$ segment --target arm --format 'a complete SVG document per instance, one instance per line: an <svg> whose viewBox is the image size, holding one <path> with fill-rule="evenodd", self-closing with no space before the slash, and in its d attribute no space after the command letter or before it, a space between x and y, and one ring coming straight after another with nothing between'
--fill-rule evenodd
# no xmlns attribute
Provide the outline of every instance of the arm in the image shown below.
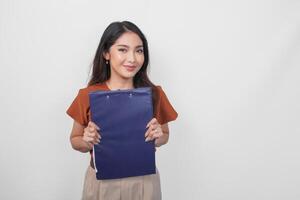
<svg viewBox="0 0 300 200"><path fill-rule="evenodd" d="M169 138L169 130L168 123L161 125L161 130L162 128L163 135L155 140L155 146L158 147L159 147L167 143Z"/></svg>
<svg viewBox="0 0 300 200"><path fill-rule="evenodd" d="M145 134L146 139L145 140L146 142L149 141L156 139L155 142L155 146L158 147L159 147L167 143L169 138L169 132L168 123L166 123L162 125L160 125L156 118L152 118L152 120L147 124L146 128L148 128L148 129Z"/></svg>
<svg viewBox="0 0 300 200"><path fill-rule="evenodd" d="M99 134L96 130L96 126L91 122L90 121L88 127L85 127L80 124L74 120L73 126L70 137L70 141L73 149L74 149L83 153L88 152L93 148L93 144L96 144L100 142L99 138L100 139L101 138Z"/></svg>

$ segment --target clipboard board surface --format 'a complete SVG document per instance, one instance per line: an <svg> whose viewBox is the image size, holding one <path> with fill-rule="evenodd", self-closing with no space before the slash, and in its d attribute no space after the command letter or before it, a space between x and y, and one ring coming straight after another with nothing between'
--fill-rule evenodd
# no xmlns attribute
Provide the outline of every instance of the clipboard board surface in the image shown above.
<svg viewBox="0 0 300 200"><path fill-rule="evenodd" d="M153 118L152 91L150 87L139 88L126 90L102 91L97 91L89 93L91 116L91 120L100 127L101 139L100 143L93 147L94 164L96 172L96 176L98 180L130 177L152 174L156 174L155 159L155 148L154 141L145 142L146 125Z"/></svg>

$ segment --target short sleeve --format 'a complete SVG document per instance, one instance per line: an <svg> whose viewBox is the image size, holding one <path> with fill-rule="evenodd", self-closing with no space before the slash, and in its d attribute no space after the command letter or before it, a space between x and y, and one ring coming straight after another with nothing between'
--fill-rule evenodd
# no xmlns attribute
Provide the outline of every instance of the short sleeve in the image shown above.
<svg viewBox="0 0 300 200"><path fill-rule="evenodd" d="M155 115L154 115L160 124L164 124L171 121L175 120L177 118L178 114L173 107L169 101L165 93L161 87L162 86L157 86L157 98L156 102Z"/></svg>
<svg viewBox="0 0 300 200"><path fill-rule="evenodd" d="M88 122L89 108L89 102L88 95L82 90L84 89L80 89L77 95L70 106L67 110L66 113L76 121L82 125L85 126L87 126Z"/></svg>

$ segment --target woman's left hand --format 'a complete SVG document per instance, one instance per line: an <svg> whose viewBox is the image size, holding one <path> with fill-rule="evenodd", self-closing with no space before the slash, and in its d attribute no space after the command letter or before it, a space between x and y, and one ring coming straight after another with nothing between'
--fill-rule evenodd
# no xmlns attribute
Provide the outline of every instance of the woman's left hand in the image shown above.
<svg viewBox="0 0 300 200"><path fill-rule="evenodd" d="M156 118L154 118L147 124L146 128L148 128L148 129L145 134L146 139L144 140L147 142L158 138L162 136L163 136L163 132L161 126L158 122Z"/></svg>

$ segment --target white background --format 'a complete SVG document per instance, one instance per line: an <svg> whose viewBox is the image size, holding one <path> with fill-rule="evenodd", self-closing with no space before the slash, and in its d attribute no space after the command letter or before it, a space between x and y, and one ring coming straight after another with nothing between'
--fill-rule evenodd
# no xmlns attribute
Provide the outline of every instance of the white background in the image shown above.
<svg viewBox="0 0 300 200"><path fill-rule="evenodd" d="M299 123L300 115L300 0L233 0L179 1L137 0L133 1L59 0L44 1L32 0L0 0L0 6L0 102L1 117L0 172L0 199L57 200L80 199L85 171L89 161L89 155L74 151L68 142L73 120L64 113L80 89L86 86L93 57L104 29L113 21L131 20L140 27L148 39L150 51L150 78L163 88L179 115L177 121L169 123L171 136L168 144L157 151L157 165L161 174L163 200L283 200L300 200L300 149L299 145L300 133Z"/></svg>

